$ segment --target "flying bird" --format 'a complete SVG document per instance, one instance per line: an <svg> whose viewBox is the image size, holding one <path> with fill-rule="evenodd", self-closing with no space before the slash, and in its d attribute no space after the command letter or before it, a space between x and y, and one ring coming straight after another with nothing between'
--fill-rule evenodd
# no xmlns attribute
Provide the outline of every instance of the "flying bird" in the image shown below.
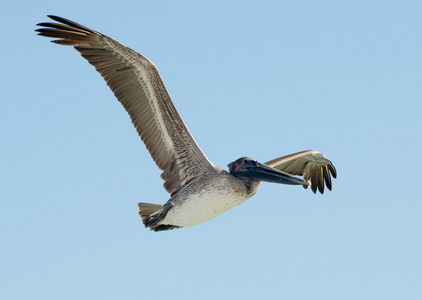
<svg viewBox="0 0 422 300"><path fill-rule="evenodd" d="M129 115L133 124L155 163L163 171L161 177L164 181L164 187L170 195L170 199L164 204L138 203L139 214L145 227L155 231L162 231L189 226L194 226L212 219L242 203L255 194L262 181L293 185L301 185L306 189L309 185L313 192L324 193L324 184L330 191L332 186L331 177L336 178L336 169L330 160L317 151L309 150L288 155L263 163L248 157L239 158L228 165L228 172L213 164L205 155L195 141L174 105L155 65L145 57L115 40L79 24L58 16L47 16L58 23L39 23L38 35L57 39L51 41L60 45L73 46L101 75Z"/></svg>

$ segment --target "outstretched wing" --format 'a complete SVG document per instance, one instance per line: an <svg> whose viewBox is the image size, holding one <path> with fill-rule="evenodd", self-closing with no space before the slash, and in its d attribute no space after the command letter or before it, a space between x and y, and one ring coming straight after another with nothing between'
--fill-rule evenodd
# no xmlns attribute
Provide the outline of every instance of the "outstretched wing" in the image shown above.
<svg viewBox="0 0 422 300"><path fill-rule="evenodd" d="M308 150L284 156L264 163L269 166L292 175L296 175L303 176L304 180L311 180L311 188L314 193L319 190L321 194L324 192L324 183L330 191L332 187L331 181L331 177L336 178L337 174L334 166L330 160L317 151L313 150ZM307 189L307 186L303 187Z"/></svg>
<svg viewBox="0 0 422 300"><path fill-rule="evenodd" d="M170 97L155 65L145 57L141 55L122 44L98 32L66 19L55 16L48 16L59 23L39 23L43 28L37 29L39 35L59 39L51 41L61 45L74 46L89 63L93 65L105 80L112 91L128 113L139 135L142 139L156 164L163 172L160 177L165 180L164 187L170 193L175 193L185 184L200 174L214 171L214 166L207 158L196 143L179 114Z"/></svg>

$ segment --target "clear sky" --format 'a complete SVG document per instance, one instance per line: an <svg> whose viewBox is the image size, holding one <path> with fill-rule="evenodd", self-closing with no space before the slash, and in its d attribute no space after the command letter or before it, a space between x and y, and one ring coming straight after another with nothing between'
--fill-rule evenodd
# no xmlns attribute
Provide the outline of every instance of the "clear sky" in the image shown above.
<svg viewBox="0 0 422 300"><path fill-rule="evenodd" d="M422 1L98 1L75 0L71 1L2 1L0 5L1 30L0 169L0 299L420 299L422 292L422 199L420 194L422 161L421 117L422 109ZM333 191L318 196L300 187L263 183L256 195L242 205L207 223L168 232L151 232L142 226L137 209L137 202L165 203L168 199L156 167L138 136L125 112L99 75L74 49L53 44L46 38L35 36L36 23L48 21L47 14L63 16L114 38L149 58L156 64L178 109L196 140L211 161L222 168L239 157L248 156L264 161L302 150L316 149L331 159L338 171L338 179L333 181Z"/></svg>

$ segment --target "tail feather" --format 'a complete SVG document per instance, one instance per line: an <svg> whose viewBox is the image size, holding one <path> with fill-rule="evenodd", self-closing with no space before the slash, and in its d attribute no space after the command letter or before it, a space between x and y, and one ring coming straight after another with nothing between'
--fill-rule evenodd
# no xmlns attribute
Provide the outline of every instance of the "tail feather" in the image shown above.
<svg viewBox="0 0 422 300"><path fill-rule="evenodd" d="M147 203L138 203L139 210L139 214L142 219L143 224L146 225L147 223L150 219L152 214L156 213L156 212L161 210L163 207L163 205ZM153 226L149 229L154 230Z"/></svg>
<svg viewBox="0 0 422 300"><path fill-rule="evenodd" d="M179 228L181 228L181 226L172 225L166 224L155 224L154 219L158 218L156 213L160 214L165 207L164 205L153 204L149 203L138 203L139 211L139 215L141 216L143 224L151 230L156 231L165 231L174 229ZM153 224L155 225L147 225L149 224ZM153 222L149 222L150 220L153 221Z"/></svg>
<svg viewBox="0 0 422 300"><path fill-rule="evenodd" d="M140 214L142 218L143 216L152 214L160 210L164 207L163 205L148 203L138 203L139 210L140 210L139 214Z"/></svg>

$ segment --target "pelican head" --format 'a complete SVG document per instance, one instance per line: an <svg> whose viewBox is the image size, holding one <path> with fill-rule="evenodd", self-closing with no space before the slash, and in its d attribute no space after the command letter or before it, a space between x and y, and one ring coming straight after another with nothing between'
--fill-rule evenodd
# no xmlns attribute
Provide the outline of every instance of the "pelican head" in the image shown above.
<svg viewBox="0 0 422 300"><path fill-rule="evenodd" d="M259 181L263 181L276 183L294 185L301 185L308 186L310 185L309 181L303 180L302 178L296 177L284 172L278 170L261 163L254 159L247 157L242 157L231 163L228 166L230 174L231 174L237 177L246 178Z"/></svg>

